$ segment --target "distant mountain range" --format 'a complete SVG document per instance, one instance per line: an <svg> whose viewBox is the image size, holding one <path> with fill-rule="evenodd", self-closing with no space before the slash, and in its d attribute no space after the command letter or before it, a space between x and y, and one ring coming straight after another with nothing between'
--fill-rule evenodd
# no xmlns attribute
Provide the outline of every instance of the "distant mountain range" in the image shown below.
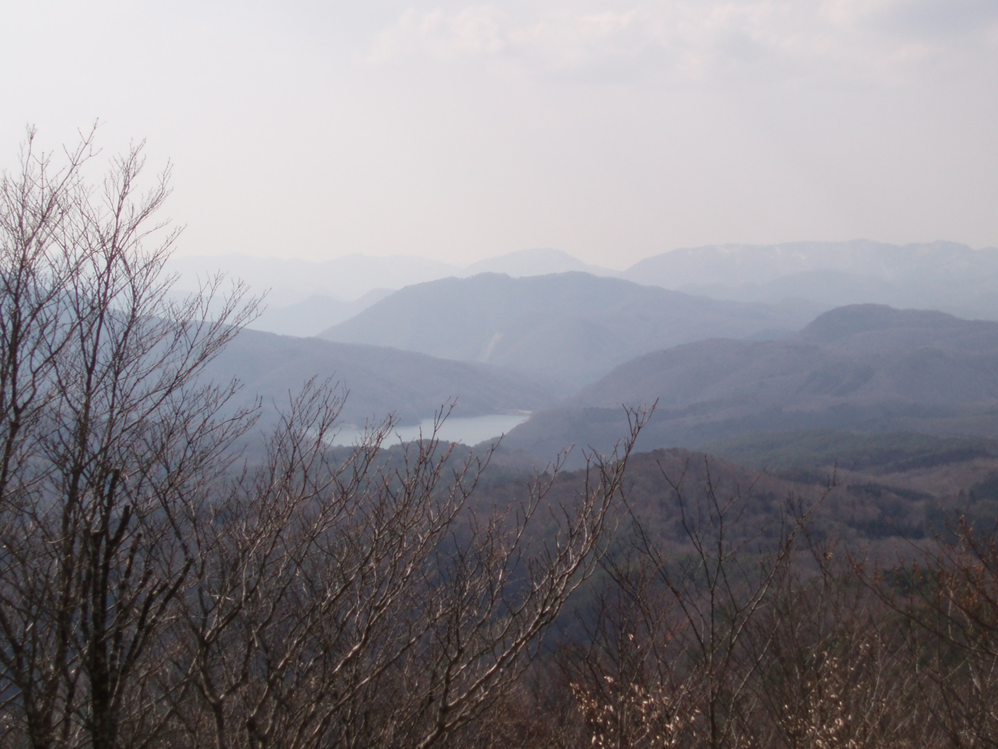
<svg viewBox="0 0 998 749"><path fill-rule="evenodd" d="M998 323L998 276L998 251L940 242L902 247L855 240L851 242L690 248L646 259L618 276L554 250L519 252L462 267L411 258L373 258L355 255L323 263L242 258L225 269L257 286L270 282L270 308L256 325L302 336L321 332L323 340L245 333L212 367L222 380L235 374L247 383L246 396L282 401L310 375L333 376L352 391L343 419L354 424L392 411L410 423L428 417L446 400L458 397L462 416L533 410L533 417L507 435L504 448L550 456L573 442L606 450L627 428L620 404L660 404L638 447L694 446L756 432L829 429L998 437ZM180 290L203 258L174 260L173 270L185 273Z"/></svg>
<svg viewBox="0 0 998 749"><path fill-rule="evenodd" d="M180 275L179 290L194 288L195 279L221 271L247 282L258 294L269 289L266 312L252 325L256 329L295 335L314 335L357 313L386 294L406 286L451 277L466 277L485 272L503 273L515 278L569 272L584 272L730 301L774 303L789 299L804 300L816 313L850 303L880 303L903 308L938 309L963 317L998 320L998 248L975 250L961 244L938 242L900 246L861 240L846 242L803 242L774 245L731 245L676 249L643 260L622 272L586 264L564 252L551 249L522 250L460 266L411 256L375 257L354 253L323 262L234 255L171 258L168 269Z"/></svg>
<svg viewBox="0 0 998 749"><path fill-rule="evenodd" d="M830 308L855 303L881 303L899 307L941 310L967 318L998 319L998 248L975 250L957 243L937 242L900 246L861 240L846 242L801 242L767 246L731 245L680 249L647 258L623 272L623 277L640 282L722 299L771 302L789 298L806 299Z"/></svg>
<svg viewBox="0 0 998 749"><path fill-rule="evenodd" d="M603 267L585 263L562 251L551 249L532 249L518 251L479 261L466 266L453 275L464 277L485 273L496 273L505 274L515 278L571 272L583 272L599 276L619 276L619 272Z"/></svg>
<svg viewBox="0 0 998 749"><path fill-rule="evenodd" d="M592 382L634 356L681 343L720 337L769 337L789 335L813 317L813 309L801 304L778 306L720 301L585 273L565 273L552 275L517 278L496 274L483 274L468 278L451 278L409 286L387 297L352 318L323 332L320 337L344 343L366 343L424 353L440 358L493 364L558 383L566 394Z"/></svg>
<svg viewBox="0 0 998 749"><path fill-rule="evenodd" d="M822 315L792 338L770 341L708 340L647 354L625 364L554 409L538 413L507 436L505 446L547 456L574 442L604 451L627 430L622 405L658 404L657 412L643 434L641 447L690 446L752 432L828 428L870 431L911 431L942 435L998 436L998 323L967 322L943 313L894 309L874 304L842 307Z"/></svg>
<svg viewBox="0 0 998 749"><path fill-rule="evenodd" d="M314 335L355 314L392 292L409 285L450 277L465 277L485 272L503 273L516 277L575 271L609 276L613 271L584 263L559 250L538 249L519 251L462 266L410 256L375 257L356 253L321 262L240 255L174 257L169 260L168 271L179 275L178 292L196 291L197 280L223 273L228 277L244 281L256 295L266 293L264 313L250 325L253 329L289 335L307 336Z"/></svg>

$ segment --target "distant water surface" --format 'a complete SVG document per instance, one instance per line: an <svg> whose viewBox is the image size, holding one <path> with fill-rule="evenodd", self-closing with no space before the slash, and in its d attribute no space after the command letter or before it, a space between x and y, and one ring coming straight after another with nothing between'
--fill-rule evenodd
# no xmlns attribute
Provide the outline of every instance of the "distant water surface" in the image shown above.
<svg viewBox="0 0 998 749"><path fill-rule="evenodd" d="M530 414L525 412L510 414L490 414L472 417L451 417L446 420L436 435L440 440L474 445L489 440L497 439L528 419ZM397 427L383 444L387 446L419 439L421 435L426 438L432 434L433 426L433 418L426 418L417 425ZM354 445L359 443L364 433L362 429L350 428L342 428L332 441L334 445Z"/></svg>

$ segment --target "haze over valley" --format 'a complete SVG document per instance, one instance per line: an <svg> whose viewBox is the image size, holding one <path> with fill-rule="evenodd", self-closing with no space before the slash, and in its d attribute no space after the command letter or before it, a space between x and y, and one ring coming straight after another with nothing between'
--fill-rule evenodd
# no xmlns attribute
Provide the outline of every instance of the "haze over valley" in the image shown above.
<svg viewBox="0 0 998 749"><path fill-rule="evenodd" d="M695 446L748 434L812 429L998 437L998 251L940 242L902 247L855 240L844 243L803 242L770 246L715 246L677 250L653 256L623 270L589 267L562 251L524 250L459 268L417 259L350 256L322 264L232 257L174 260L182 288L192 272L229 269L268 287L276 299L307 298L269 309L251 326L299 336L247 331L212 367L219 376L239 375L249 392L276 401L308 373L336 379L348 393L343 422L355 426L393 414L404 424L427 423L444 404L456 404L456 418L534 412L505 438L502 449L547 461L572 444L607 451L627 428L622 406L658 406L638 445L644 449ZM348 288L355 297L351 302L335 299Z"/></svg>
<svg viewBox="0 0 998 749"><path fill-rule="evenodd" d="M958 509L988 520L998 509L991 487L998 474L998 250L941 242L902 246L854 240L842 243L801 242L767 246L733 245L681 249L653 256L624 269L587 266L563 251L528 249L462 267L409 258L347 257L321 264L230 257L189 259L173 263L176 269L242 268L285 300L308 296L265 313L253 326L280 329L284 319L312 335L247 330L211 365L211 377L243 379L246 395L280 403L309 372L332 377L346 395L337 444L350 445L362 438L362 427L393 413L398 425L383 445L427 436L444 407L455 427L440 437L465 443L461 450L493 450L495 470L519 475L560 461L564 469L582 469L593 455L610 454L641 411L653 409L636 442L635 504L652 527L664 520L652 507L655 465L674 476L705 460L718 481L752 484L753 496L809 496L836 483L836 506L822 510L820 525L884 554L897 535L924 537Z"/></svg>

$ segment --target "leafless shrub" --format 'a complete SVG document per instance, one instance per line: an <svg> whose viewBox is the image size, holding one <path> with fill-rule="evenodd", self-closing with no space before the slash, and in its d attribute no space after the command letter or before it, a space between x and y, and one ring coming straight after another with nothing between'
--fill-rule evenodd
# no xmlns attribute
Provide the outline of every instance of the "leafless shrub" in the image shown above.
<svg viewBox="0 0 998 749"><path fill-rule="evenodd" d="M998 526L982 531L962 517L955 520L950 538L940 538L916 548L916 561L863 573L863 580L878 597L908 624L907 639L910 666L918 675L925 706L922 720L931 726L947 745L957 747L998 746L998 710L995 706L994 695L998 688Z"/></svg>

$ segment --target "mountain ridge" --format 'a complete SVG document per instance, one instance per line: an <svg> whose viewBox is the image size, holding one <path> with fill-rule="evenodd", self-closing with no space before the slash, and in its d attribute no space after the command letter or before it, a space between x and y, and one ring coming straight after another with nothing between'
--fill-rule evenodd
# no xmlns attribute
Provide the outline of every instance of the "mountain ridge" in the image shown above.
<svg viewBox="0 0 998 749"><path fill-rule="evenodd" d="M510 448L550 451L555 446L581 442L602 450L624 431L622 404L637 406L658 402L658 410L642 436L642 449L677 446L689 447L751 431L829 428L869 431L919 431L942 435L995 436L998 432L998 323L960 320L944 313L889 309L878 305L858 305L825 312L792 338L761 342L720 339L696 342L646 354L629 361L551 410L538 412L506 437Z"/></svg>
<svg viewBox="0 0 998 749"><path fill-rule="evenodd" d="M483 361L560 381L569 389L578 389L640 353L706 337L767 335L795 330L813 317L808 309L794 306L778 307L719 301L617 279L576 272L514 279L503 274L480 274L466 279L450 278L406 287L320 335L323 339L349 343L365 342L462 361Z"/></svg>
<svg viewBox="0 0 998 749"><path fill-rule="evenodd" d="M263 258L237 254L170 258L168 270L179 274L178 291L194 291L195 279L221 272L245 280L257 295L268 289L268 310L253 324L253 328L291 334L316 334L343 318L329 301L326 321L288 309L318 295L351 305L375 288L397 290L409 285L450 277L465 278L480 272L502 272L518 278L561 272L580 271L727 301L766 304L790 299L806 302L817 312L848 304L871 302L902 308L938 309L967 318L998 319L998 248L973 249L960 243L941 241L896 245L868 240L852 240L844 242L795 242L771 245L709 245L674 249L645 258L620 271L586 263L561 250L548 248L520 250L465 264L401 255L384 257L352 253L320 262L297 259Z"/></svg>

